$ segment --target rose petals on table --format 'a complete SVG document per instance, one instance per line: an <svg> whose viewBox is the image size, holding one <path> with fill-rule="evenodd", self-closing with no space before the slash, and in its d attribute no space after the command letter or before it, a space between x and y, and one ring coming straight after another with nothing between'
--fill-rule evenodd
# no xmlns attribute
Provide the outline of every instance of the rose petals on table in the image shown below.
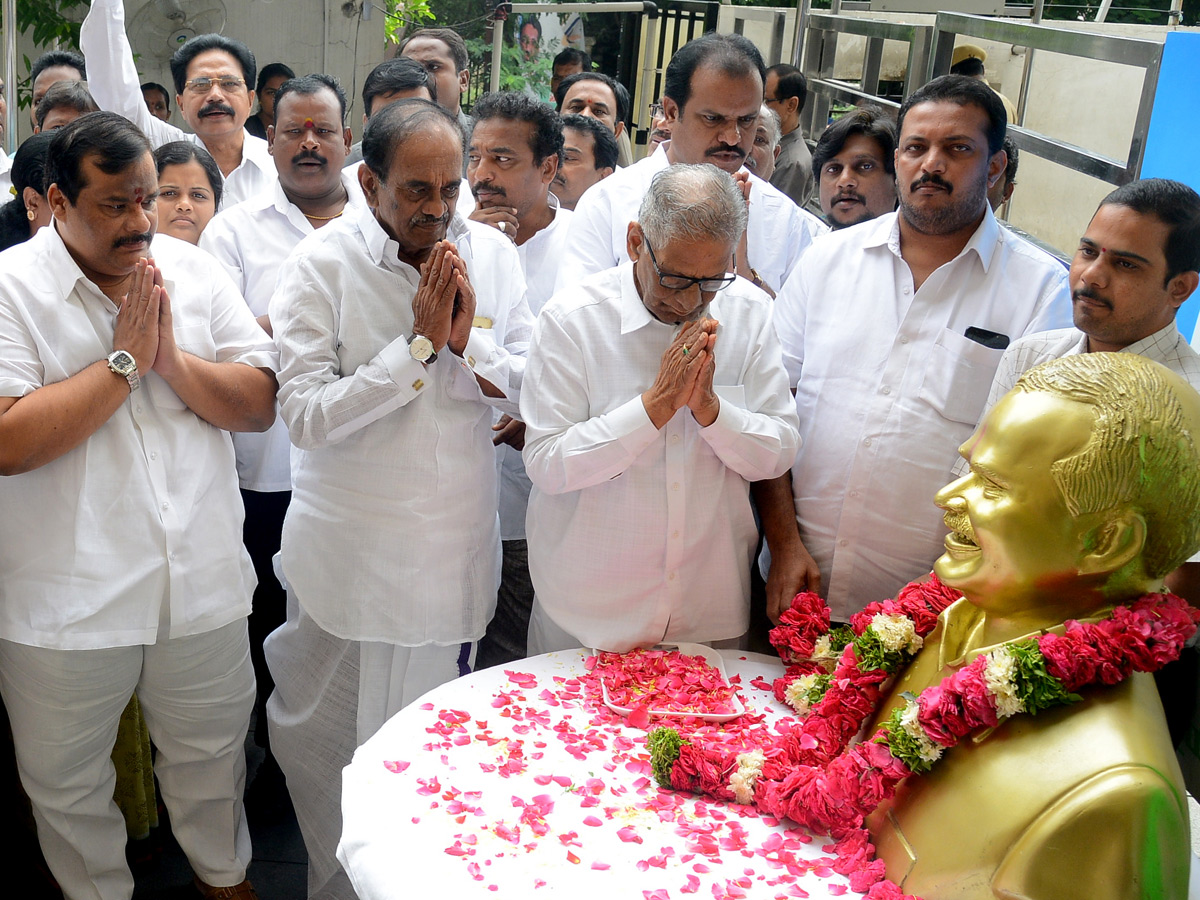
<svg viewBox="0 0 1200 900"><path fill-rule="evenodd" d="M410 766L410 762L406 761L389 760L384 762L384 765L386 769L394 774L398 774L405 771Z"/></svg>

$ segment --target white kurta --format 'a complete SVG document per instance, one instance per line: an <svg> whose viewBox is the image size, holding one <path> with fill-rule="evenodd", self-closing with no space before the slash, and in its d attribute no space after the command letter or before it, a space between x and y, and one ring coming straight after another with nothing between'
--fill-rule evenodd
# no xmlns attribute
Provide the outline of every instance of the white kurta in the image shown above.
<svg viewBox="0 0 1200 900"><path fill-rule="evenodd" d="M749 566L758 535L749 501L749 482L777 477L788 469L797 447L797 426L766 294L741 280L715 296L708 314L719 321L714 387L721 401L717 421L703 429L684 407L660 430L648 418L640 395L654 383L662 355L678 330L650 317L637 292L630 264L590 277L574 289L558 293L538 318L522 402L522 417L528 425L524 457L534 488L529 505L529 563L538 603L559 627L591 646L619 651L664 640L705 641L735 637L747 630L749 609Z"/></svg>
<svg viewBox="0 0 1200 900"><path fill-rule="evenodd" d="M267 315L280 270L291 252L301 240L316 230L298 207L289 201L277 179L269 189L249 200L223 210L212 219L201 236L200 247L216 257L233 279L255 317ZM290 470L291 445L286 426L278 416L271 429L264 433L240 433L233 436L240 485L243 489L262 492L290 491L291 487ZM366 206L359 184L349 174L342 174L348 200L342 215L354 217Z"/></svg>
<svg viewBox="0 0 1200 900"><path fill-rule="evenodd" d="M81 26L80 45L86 60L89 91L101 109L121 114L132 121L148 138L154 148L170 142L184 140L203 145L203 141L196 135L182 130L151 115L145 103L140 87L141 82L126 33L123 0L94 0ZM245 132L242 159L238 166L225 177L221 208L227 208L258 195L277 179L277 172L266 142Z"/></svg>
<svg viewBox="0 0 1200 900"><path fill-rule="evenodd" d="M636 219L653 177L670 165L665 151L661 150L628 167L621 169L589 188L579 200L568 232L566 253L559 271L557 284L559 288L575 285L584 276L607 269L629 260L627 249L628 224ZM828 232L828 227L816 217L797 206L791 199L767 182L752 174L747 235L747 251L750 264L771 288L777 291L791 273L800 257L815 239Z"/></svg>
<svg viewBox="0 0 1200 900"><path fill-rule="evenodd" d="M902 585L927 572L941 552L945 529L932 497L949 481L958 447L975 428L1002 352L965 337L971 326L1015 338L1069 323L1070 308L1066 269L1056 260L1000 226L989 212L962 252L929 276L918 291L900 253L897 214L892 213L827 236L806 255L776 301L775 320L796 398L803 442L791 474L802 539L821 569L822 584L835 618L843 621L869 603L893 596Z"/></svg>
<svg viewBox="0 0 1200 900"><path fill-rule="evenodd" d="M171 639L213 630L247 615L256 578L241 540L242 513L229 434L198 418L156 372L141 373L141 386L91 437L59 458L32 471L0 480L0 538L0 638L39 647L74 650L152 644L159 638L160 610L168 604ZM52 226L0 255L0 396L21 397L45 385L63 381L111 353L116 306L85 277ZM273 344L255 321L231 281L209 255L169 236L157 235L151 253L164 274L179 348L204 359L275 369L278 361Z"/></svg>
<svg viewBox="0 0 1200 900"><path fill-rule="evenodd" d="M280 407L293 442L293 496L283 531L282 570L304 609L323 629L342 638L407 645L455 644L480 638L494 609L500 571L494 452L491 441L492 405L515 413L532 322L517 254L509 240L491 227L453 220L450 235L466 262L477 299L476 325L461 360L445 349L428 369L410 356L407 340L414 324L411 303L419 281L419 271L397 259L397 247L368 210L319 230L295 248L269 309L280 351ZM505 392L506 400L488 400L480 390L475 373Z"/></svg>
<svg viewBox="0 0 1200 900"><path fill-rule="evenodd" d="M564 254L566 235L572 212L559 206L557 198L549 194L556 215L550 224L517 248L527 286L527 299L531 312L535 318L553 295L557 271ZM499 445L497 449L500 484L499 507L501 534L503 541L524 540L526 536L525 520L531 485L524 467L521 452L508 445Z"/></svg>

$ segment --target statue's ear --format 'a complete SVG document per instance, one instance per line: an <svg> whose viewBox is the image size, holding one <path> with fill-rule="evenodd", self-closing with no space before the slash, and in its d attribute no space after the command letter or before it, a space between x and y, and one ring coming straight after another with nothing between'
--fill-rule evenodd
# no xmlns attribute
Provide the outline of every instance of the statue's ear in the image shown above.
<svg viewBox="0 0 1200 900"><path fill-rule="evenodd" d="M1080 573L1086 575L1111 573L1119 571L1142 553L1146 540L1146 521L1138 510L1128 509L1118 513L1107 513L1101 522L1087 532L1084 539L1084 552L1079 565Z"/></svg>

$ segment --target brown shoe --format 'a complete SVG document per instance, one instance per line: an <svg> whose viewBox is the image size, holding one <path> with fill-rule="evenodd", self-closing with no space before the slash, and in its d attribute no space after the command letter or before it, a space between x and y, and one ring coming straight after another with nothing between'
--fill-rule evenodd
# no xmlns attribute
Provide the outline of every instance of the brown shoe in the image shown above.
<svg viewBox="0 0 1200 900"><path fill-rule="evenodd" d="M199 878L194 877L194 886L204 900L258 900L257 894L249 880L245 880L239 884L227 887L215 887L202 882Z"/></svg>

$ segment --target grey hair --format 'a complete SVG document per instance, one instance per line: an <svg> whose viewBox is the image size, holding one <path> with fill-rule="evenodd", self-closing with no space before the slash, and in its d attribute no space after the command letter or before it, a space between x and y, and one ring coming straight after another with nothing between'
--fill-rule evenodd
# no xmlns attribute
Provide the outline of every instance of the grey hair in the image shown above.
<svg viewBox="0 0 1200 900"><path fill-rule="evenodd" d="M772 149L779 145L781 138L781 122L778 115L764 103L761 107L760 112L760 121L766 124L770 137Z"/></svg>
<svg viewBox="0 0 1200 900"><path fill-rule="evenodd" d="M742 191L729 174L710 164L676 164L667 168L654 177L641 205L637 220L642 231L652 246L662 247L676 240L719 239L735 245L747 226L747 207Z"/></svg>

